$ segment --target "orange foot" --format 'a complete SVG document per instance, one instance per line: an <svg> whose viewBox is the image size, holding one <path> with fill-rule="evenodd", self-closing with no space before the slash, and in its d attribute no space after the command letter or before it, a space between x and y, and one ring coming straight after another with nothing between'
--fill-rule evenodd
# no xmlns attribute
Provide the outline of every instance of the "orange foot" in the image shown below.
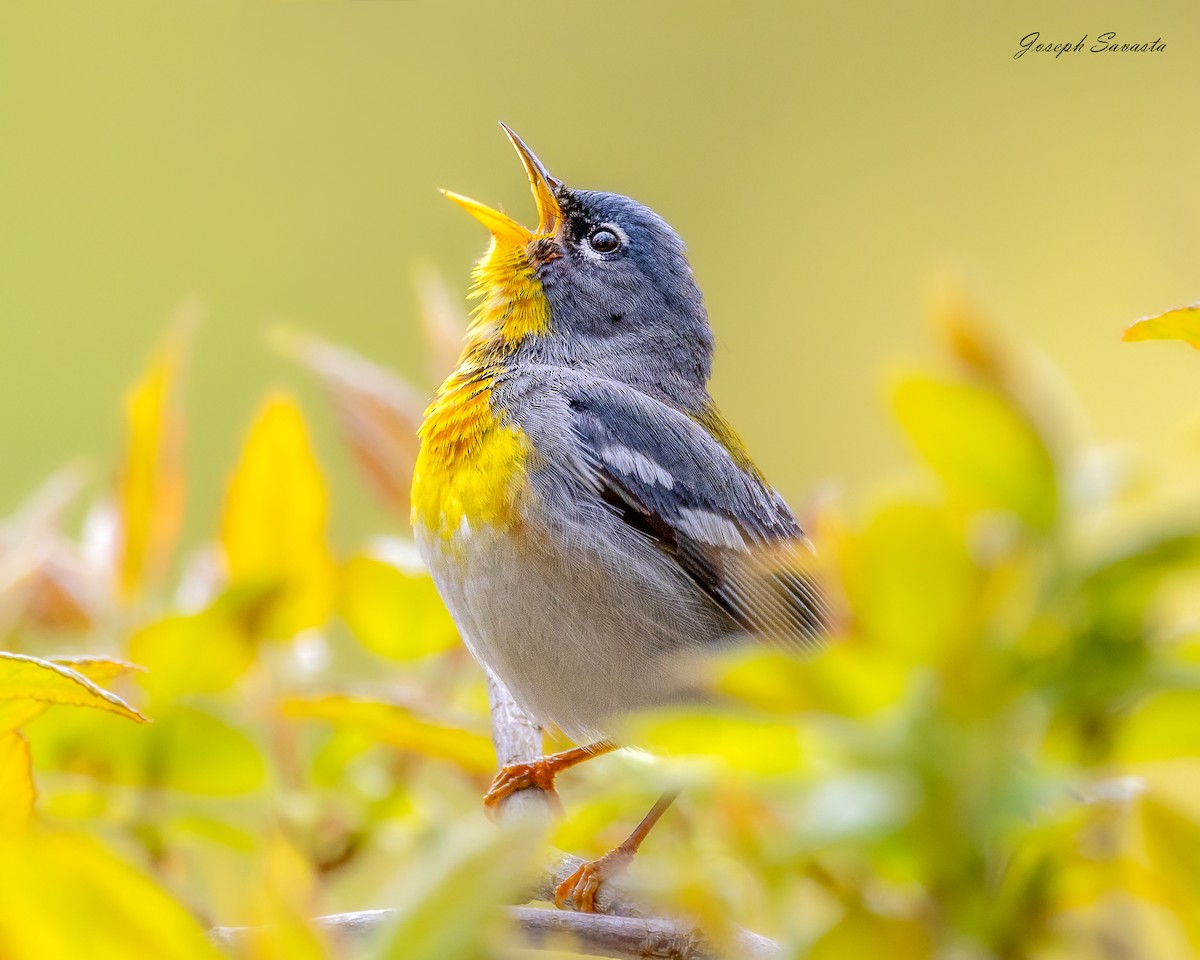
<svg viewBox="0 0 1200 960"><path fill-rule="evenodd" d="M633 859L635 851L619 846L597 860L586 862L556 887L554 898L556 907L564 910L568 902L575 911L586 913L595 913L595 897L603 882L626 871Z"/></svg>
<svg viewBox="0 0 1200 960"><path fill-rule="evenodd" d="M562 805L554 785L556 775L560 767L552 763L554 757L544 757L532 762L510 765L502 768L497 774L483 799L484 806L489 813L494 814L502 801L512 794L525 789L536 788L545 792L552 806L561 813Z"/></svg>
<svg viewBox="0 0 1200 960"><path fill-rule="evenodd" d="M643 841L676 798L677 792L672 790L663 794L626 840L607 854L596 860L584 863L560 884L555 889L555 904L560 910L569 902L578 912L595 913L595 898L601 884L606 880L625 871L629 866Z"/></svg>
<svg viewBox="0 0 1200 960"><path fill-rule="evenodd" d="M592 758L616 749L616 745L609 741L600 741L590 744L576 747L529 762L507 765L500 770L483 799L485 808L489 813L494 814L499 804L507 797L520 790L534 788L544 791L557 812L561 812L562 805L554 786L555 778L559 772Z"/></svg>

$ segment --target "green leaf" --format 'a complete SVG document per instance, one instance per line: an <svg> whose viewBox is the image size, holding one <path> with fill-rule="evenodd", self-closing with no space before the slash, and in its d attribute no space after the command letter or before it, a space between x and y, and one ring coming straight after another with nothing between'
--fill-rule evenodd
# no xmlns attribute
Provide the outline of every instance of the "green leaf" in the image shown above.
<svg viewBox="0 0 1200 960"><path fill-rule="evenodd" d="M912 375L899 382L894 391L893 403L899 421L922 457L944 482L948 490L974 508L1001 509L1012 513L1037 530L1046 530L1055 522L1058 506L1056 473L1052 458L1037 431L1019 411L994 389L966 381L945 380L923 375Z"/></svg>

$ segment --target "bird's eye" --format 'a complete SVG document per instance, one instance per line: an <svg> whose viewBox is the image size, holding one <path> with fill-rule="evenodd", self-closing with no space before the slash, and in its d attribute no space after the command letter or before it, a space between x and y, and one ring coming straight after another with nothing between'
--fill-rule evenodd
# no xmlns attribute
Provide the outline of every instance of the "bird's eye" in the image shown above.
<svg viewBox="0 0 1200 960"><path fill-rule="evenodd" d="M621 245L620 239L613 229L606 227L599 227L590 234L588 238L589 245L598 253L607 254L616 251Z"/></svg>

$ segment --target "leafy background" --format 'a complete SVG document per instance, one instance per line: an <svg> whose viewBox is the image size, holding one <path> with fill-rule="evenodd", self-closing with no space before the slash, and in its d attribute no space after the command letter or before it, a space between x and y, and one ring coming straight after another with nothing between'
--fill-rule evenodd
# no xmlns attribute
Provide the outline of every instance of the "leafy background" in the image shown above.
<svg viewBox="0 0 1200 960"><path fill-rule="evenodd" d="M186 389L195 410L186 452L193 490L185 523L194 542L213 526L239 433L265 385L291 375L261 344L263 325L277 319L331 334L425 385L412 272L423 262L441 270L456 300L467 292L469 263L482 247L480 228L435 193L443 186L526 215L530 196L496 121L507 121L567 183L623 192L651 204L685 237L720 340L715 390L764 468L793 503L830 477L859 491L903 465L904 452L880 403L879 370L921 350L927 299L944 276L963 278L1007 326L1034 340L1066 374L1101 441L1171 443L1180 420L1169 413L1192 384L1190 357L1122 351L1112 335L1132 318L1193 300L1200 190L1192 161L1200 145L1194 102L1200 7L1181 0L1141 8L1081 1L977 6L941 0L919 6L613 0L604 4L502 3L412 0L334 2L53 0L0 7L0 222L0 437L21 451L0 473L0 504L12 505L73 454L102 463L119 440L112 398L130 381L166 318L185 297L200 297L210 310ZM1011 59L1020 38L1033 30L1074 39L1112 29L1131 40L1164 38L1166 54ZM342 463L326 456L337 504L333 537L346 549L381 524ZM329 444L329 421L302 383L319 442Z"/></svg>
<svg viewBox="0 0 1200 960"><path fill-rule="evenodd" d="M212 924L270 924L245 950L256 957L346 955L307 923L317 913L398 905L399 925L363 951L425 957L521 955L493 908L511 899L544 842L594 856L621 839L666 781L688 787L639 859L633 881L663 913L695 916L718 942L747 926L806 956L1191 956L1199 950L1196 688L1196 428L1189 400L1196 359L1183 345L1120 345L1129 318L1194 298L1199 187L1193 173L1196 8L1162 7L1133 16L1082 4L997 10L613 4L588 8L332 3L48 3L0 12L0 216L0 432L8 455L0 479L0 743L0 957L213 955L201 932ZM567 815L545 838L493 828L477 805L492 769L483 684L408 546L405 501L414 422L462 327L466 265L482 238L432 191L443 184L527 210L520 173L492 121L508 119L568 181L615 188L653 202L687 237L721 342L716 392L771 476L805 513L846 613L835 643L811 661L754 650L710 667L721 708L631 717L627 737L648 751L600 758L563 778ZM1011 61L1017 38L1032 30L1164 36L1164 56ZM1184 311L1149 332L1190 338Z"/></svg>

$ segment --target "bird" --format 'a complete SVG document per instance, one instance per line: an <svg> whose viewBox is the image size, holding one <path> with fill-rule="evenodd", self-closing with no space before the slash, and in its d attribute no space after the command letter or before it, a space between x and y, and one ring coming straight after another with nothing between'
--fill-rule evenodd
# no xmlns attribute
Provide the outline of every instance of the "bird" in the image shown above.
<svg viewBox="0 0 1200 960"><path fill-rule="evenodd" d="M782 496L768 482L708 392L715 343L702 296L679 235L659 215L637 201L615 193L570 188L553 176L515 131L500 124L524 165L536 205L538 224L531 229L495 208L451 191L441 192L489 229L490 245L473 270L473 308L458 367L441 385L424 415L411 497L413 535L436 586L471 653L534 720L561 730L579 746L499 771L484 801L491 808L517 789L540 788L556 800L554 777L569 767L616 748L616 724L624 713L698 696L685 665L699 655L748 641L813 648L826 632L830 608L812 571L812 546ZM641 842L675 798L668 791L621 846L576 871L555 891L557 905L592 911L599 884L628 865Z"/></svg>

